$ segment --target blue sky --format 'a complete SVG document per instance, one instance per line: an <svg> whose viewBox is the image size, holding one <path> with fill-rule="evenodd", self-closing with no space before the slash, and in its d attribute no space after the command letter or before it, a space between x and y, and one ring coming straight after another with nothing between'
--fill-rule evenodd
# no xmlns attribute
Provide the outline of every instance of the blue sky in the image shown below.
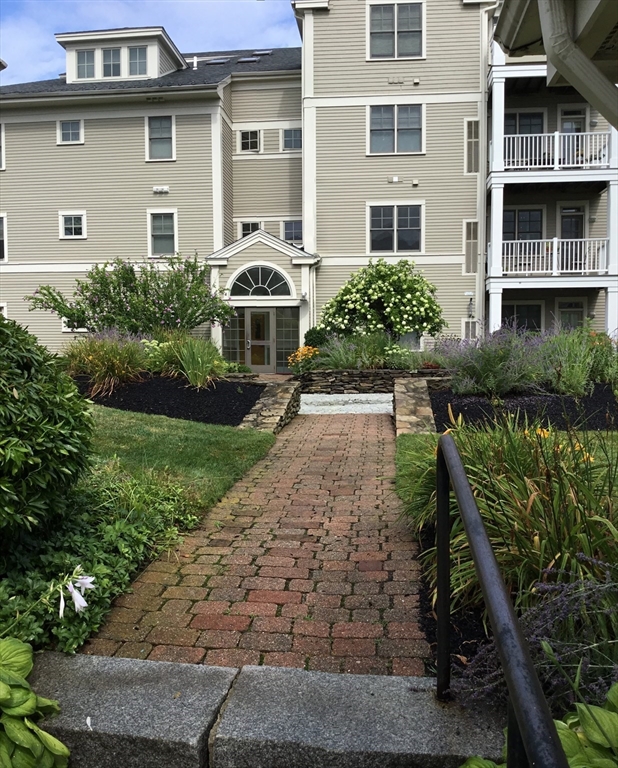
<svg viewBox="0 0 618 768"><path fill-rule="evenodd" d="M300 45L300 38L289 0L0 0L0 56L9 66L0 76L0 83L5 84L54 78L65 71L64 51L54 39L54 33L131 26L163 26L182 52L206 51L260 47L284 47Z"/></svg>

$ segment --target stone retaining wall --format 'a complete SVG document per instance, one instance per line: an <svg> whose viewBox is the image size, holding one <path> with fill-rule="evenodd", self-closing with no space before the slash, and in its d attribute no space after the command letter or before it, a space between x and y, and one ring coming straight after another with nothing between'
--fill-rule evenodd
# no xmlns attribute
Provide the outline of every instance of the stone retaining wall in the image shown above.
<svg viewBox="0 0 618 768"><path fill-rule="evenodd" d="M296 416L300 409L301 384L297 381L291 380L280 383L276 382L269 383L264 387L264 391L260 398L238 427L240 429L253 428L262 431L267 431L277 434Z"/></svg>
<svg viewBox="0 0 618 768"><path fill-rule="evenodd" d="M422 375L414 371L409 371L385 369L375 369L373 370L315 370L302 374L299 378L303 394L343 394L392 393L395 379L412 378Z"/></svg>
<svg viewBox="0 0 618 768"><path fill-rule="evenodd" d="M436 428L428 388L428 383L425 378L408 379L398 379L394 382L393 401L393 417L397 436L403 434L436 433Z"/></svg>

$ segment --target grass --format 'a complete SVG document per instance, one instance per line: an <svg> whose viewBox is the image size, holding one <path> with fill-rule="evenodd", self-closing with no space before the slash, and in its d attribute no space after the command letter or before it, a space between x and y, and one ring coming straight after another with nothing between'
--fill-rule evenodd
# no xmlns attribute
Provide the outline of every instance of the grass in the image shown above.
<svg viewBox="0 0 618 768"><path fill-rule="evenodd" d="M265 456L275 440L272 434L251 430L239 430L232 428L174 419L168 417L121 411L100 406L93 406L95 422L94 443L95 452L105 460L117 456L122 469L134 476L146 475L151 471L165 471L166 475L197 497L201 507L208 508L215 504L236 481L256 462Z"/></svg>

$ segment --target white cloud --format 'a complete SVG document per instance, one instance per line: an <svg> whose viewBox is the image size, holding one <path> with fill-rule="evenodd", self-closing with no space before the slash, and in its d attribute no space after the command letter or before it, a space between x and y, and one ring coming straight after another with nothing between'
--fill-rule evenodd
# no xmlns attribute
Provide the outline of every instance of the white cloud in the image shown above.
<svg viewBox="0 0 618 768"><path fill-rule="evenodd" d="M300 45L300 38L289 0L107 0L103 2L84 2L80 0L3 0L0 4L0 55L9 66L0 76L2 84L16 83L55 78L65 70L64 50L54 40L54 33L132 26L163 26L180 50L185 53L259 47L284 47Z"/></svg>

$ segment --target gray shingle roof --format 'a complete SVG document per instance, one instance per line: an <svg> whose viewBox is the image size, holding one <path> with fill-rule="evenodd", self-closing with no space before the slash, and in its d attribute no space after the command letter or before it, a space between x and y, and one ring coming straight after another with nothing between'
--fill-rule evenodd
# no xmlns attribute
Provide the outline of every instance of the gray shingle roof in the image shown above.
<svg viewBox="0 0 618 768"><path fill-rule="evenodd" d="M123 91L180 87L184 88L215 86L232 74L246 74L276 72L301 72L301 48L287 48L273 49L271 54L259 57L259 61L248 63L239 63L238 59L252 56L254 51L266 49L255 49L183 54L186 59L209 57L230 57L226 64L209 64L198 60L197 69L193 70L191 61L188 69L171 73L158 78L139 80L122 80L90 82L67 84L64 77L53 79L20 84L14 84L0 87L0 95L5 97L25 95L50 94L60 95L74 93Z"/></svg>

